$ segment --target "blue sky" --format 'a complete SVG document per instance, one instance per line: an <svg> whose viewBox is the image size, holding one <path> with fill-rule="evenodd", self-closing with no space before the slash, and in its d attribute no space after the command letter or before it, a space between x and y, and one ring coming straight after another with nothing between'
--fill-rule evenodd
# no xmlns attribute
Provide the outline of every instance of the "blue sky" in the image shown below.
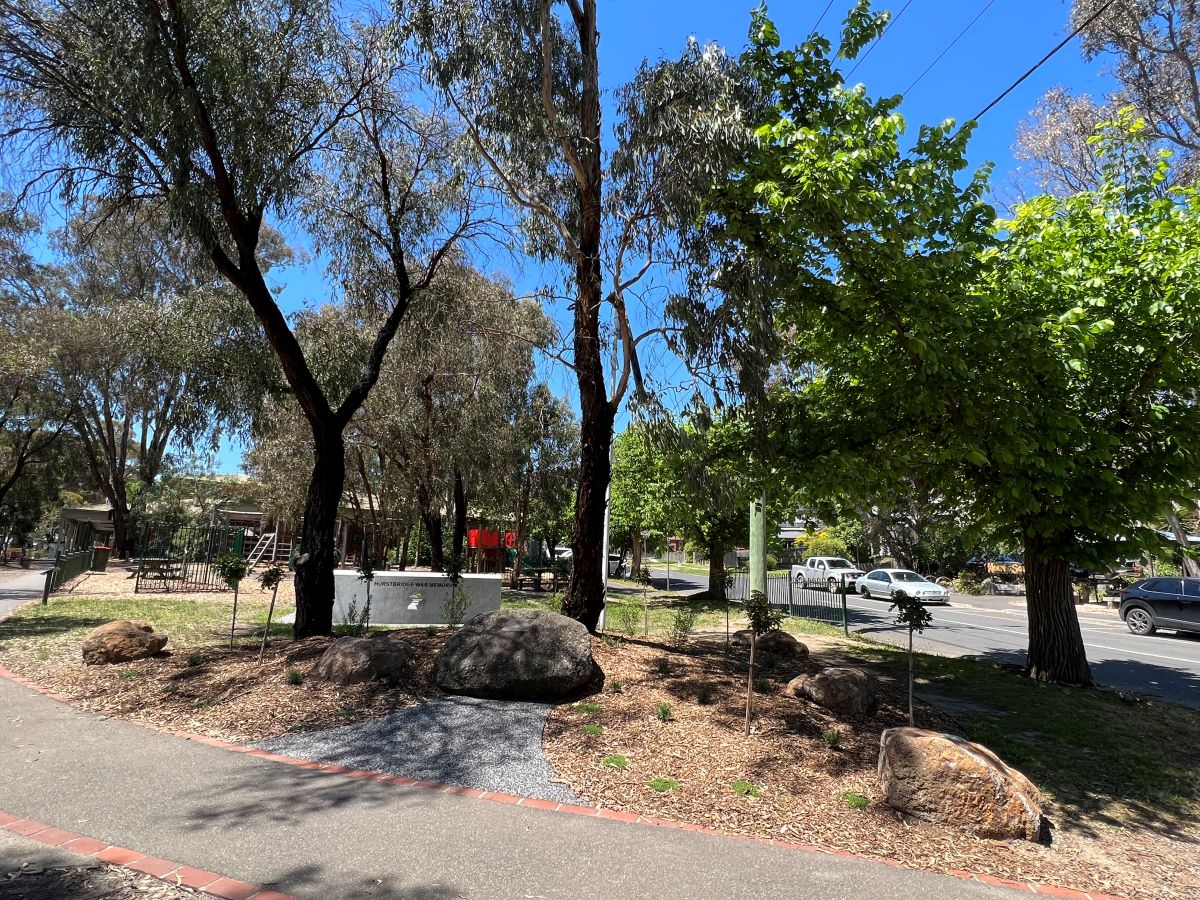
<svg viewBox="0 0 1200 900"><path fill-rule="evenodd" d="M901 14L853 74L852 81L865 83L873 95L904 93L971 20L982 12L975 24L908 93L901 108L910 128L951 118L961 121L977 113L1069 33L1070 0L905 0L875 5ZM744 46L752 3L723 0L600 0L600 45L602 85L607 92L629 79L642 59L677 55L691 35L703 42L715 41L736 54ZM1074 40L981 119L968 151L972 165L994 162L993 184L1002 189L1017 165L1010 152L1018 123L1046 90L1060 84L1080 92L1103 93L1112 83L1102 75L1103 61L1086 62L1082 58ZM778 1L768 7L786 46L802 42L827 6L828 0ZM320 300L323 292L320 261L283 273L282 305L289 311ZM677 382L687 375L682 364L659 349L644 362L662 382ZM818 28L836 45L841 23L854 0L833 0ZM556 392L573 400L573 378L563 366L545 359L540 371ZM216 461L218 471L238 471L241 450L236 441L225 441ZM537 270L510 268L507 273L520 290L532 290L541 282ZM553 311L557 318L566 322L566 308ZM491 266L504 266L504 260L492 259Z"/></svg>

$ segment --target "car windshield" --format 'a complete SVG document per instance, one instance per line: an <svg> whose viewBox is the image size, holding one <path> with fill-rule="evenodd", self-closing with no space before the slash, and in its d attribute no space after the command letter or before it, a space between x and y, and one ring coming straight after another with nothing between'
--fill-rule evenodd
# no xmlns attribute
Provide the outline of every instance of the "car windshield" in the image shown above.
<svg viewBox="0 0 1200 900"><path fill-rule="evenodd" d="M927 580L915 572L907 571L897 571L892 573L893 580L900 582L924 582Z"/></svg>
<svg viewBox="0 0 1200 900"><path fill-rule="evenodd" d="M839 558L832 558L827 561L827 565L831 568L853 568L853 564L847 560Z"/></svg>

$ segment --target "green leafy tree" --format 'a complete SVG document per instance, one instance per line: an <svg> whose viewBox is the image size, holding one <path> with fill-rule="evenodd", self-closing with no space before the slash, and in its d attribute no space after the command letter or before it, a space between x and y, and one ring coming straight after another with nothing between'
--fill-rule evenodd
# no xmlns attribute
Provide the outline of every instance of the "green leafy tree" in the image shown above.
<svg viewBox="0 0 1200 900"><path fill-rule="evenodd" d="M332 630L334 538L345 475L344 430L372 391L398 325L456 243L478 233L482 216L472 198L476 179L467 176L471 160L435 103L412 93L411 70L395 51L395 33L388 23L349 19L349 13L329 2L279 0L236 5L212 0L163 4L116 0L37 0L0 5L0 103L5 115L4 151L24 163L31 191L49 182L75 200L90 194L112 205L137 206L149 200L165 205L171 222L198 242L218 273L245 297L279 361L284 377L309 426L313 454L296 566L296 636L328 633ZM372 334L357 361L358 376L344 394L331 395L324 390L268 283L264 251L271 218L307 228L330 267L329 296L352 305Z"/></svg>
<svg viewBox="0 0 1200 900"><path fill-rule="evenodd" d="M236 624L236 616L239 596L240 582L248 575L248 567L247 560L239 554L226 554L217 559L214 565L219 576L234 592L233 608L231 621L230 642L230 649L234 649L234 643Z"/></svg>
<svg viewBox="0 0 1200 900"><path fill-rule="evenodd" d="M630 572L637 573L643 568L644 542L642 531L663 532L671 525L665 504L665 460L649 427L641 423L634 423L614 440L610 504L610 545L631 549Z"/></svg>
<svg viewBox="0 0 1200 900"><path fill-rule="evenodd" d="M913 646L914 632L922 632L932 621L933 617L926 607L918 600L908 596L905 592L898 590L893 596L893 604L888 608L897 610L896 623L905 626L908 632L908 714L910 727L915 725L913 694L914 686L914 650Z"/></svg>
<svg viewBox="0 0 1200 900"><path fill-rule="evenodd" d="M491 184L509 200L531 253L566 283L553 293L570 295L572 307L571 341L564 354L576 379L580 402L580 466L571 543L574 561L563 610L594 630L603 607L603 532L615 416L631 386L642 386L637 346L661 327L636 334L630 310L636 291L668 270L677 231L692 221L718 167L714 161L745 140L732 63L721 50L692 41L678 58L643 64L633 81L614 90L616 114L611 132L601 126L600 20L597 0L415 0L400 5L402 21L429 61L436 80L462 115L491 175ZM612 372L605 373L609 350L616 361Z"/></svg>
<svg viewBox="0 0 1200 900"><path fill-rule="evenodd" d="M259 656L259 663L262 663L270 632L274 606L276 601L279 586L284 579L286 574L282 568L276 565L271 565L258 574L258 578L260 582L261 589L272 591Z"/></svg>

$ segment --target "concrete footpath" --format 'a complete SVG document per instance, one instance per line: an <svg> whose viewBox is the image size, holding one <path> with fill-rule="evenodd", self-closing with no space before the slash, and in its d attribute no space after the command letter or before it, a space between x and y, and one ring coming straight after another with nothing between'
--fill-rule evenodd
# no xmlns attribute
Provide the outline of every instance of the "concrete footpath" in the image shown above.
<svg viewBox="0 0 1200 900"><path fill-rule="evenodd" d="M0 619L2 619L19 606L27 602L41 598L45 586L46 572L44 568L30 570L21 574L0 579Z"/></svg>
<svg viewBox="0 0 1200 900"><path fill-rule="evenodd" d="M527 808L307 770L209 746L120 721L85 714L0 677L0 810L160 857L309 898L713 898L787 897L799 900L882 900L919 896L924 900L956 898L1012 898L1012 890L893 866L712 835Z"/></svg>

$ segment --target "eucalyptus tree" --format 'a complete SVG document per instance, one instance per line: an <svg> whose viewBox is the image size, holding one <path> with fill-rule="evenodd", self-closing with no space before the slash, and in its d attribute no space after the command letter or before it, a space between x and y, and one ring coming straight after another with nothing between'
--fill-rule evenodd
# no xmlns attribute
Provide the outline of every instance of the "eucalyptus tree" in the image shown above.
<svg viewBox="0 0 1200 900"><path fill-rule="evenodd" d="M243 5L204 0L182 4L150 0L0 0L0 107L8 124L3 147L9 162L27 173L26 192L56 188L73 198L88 192L114 204L136 204L152 197L167 206L174 224L198 239L217 271L241 292L259 321L311 432L313 457L297 563L297 637L332 631L334 535L345 472L343 431L371 391L396 328L447 252L476 222L469 180L443 177L461 161L457 146L437 123L430 127L431 104L410 101L409 72L384 23L350 21L342 7L328 2L272 0ZM339 223L320 232L321 245L353 248L353 267L367 259L373 277L345 285L364 288L358 308L373 333L357 378L344 394L332 397L322 388L270 287L261 253L268 219L292 220L318 206ZM333 255L334 277L342 261Z"/></svg>
<svg viewBox="0 0 1200 900"><path fill-rule="evenodd" d="M60 271L61 295L57 308L47 314L55 385L72 429L81 444L94 485L112 506L115 556L126 557L132 481L147 489L155 484L170 453L190 452L205 445L214 450L222 429L247 425L266 386L263 373L271 374L268 348L241 297L215 270L193 242L178 239L154 210L88 208L54 237ZM274 239L276 259L283 255L283 247Z"/></svg>
<svg viewBox="0 0 1200 900"><path fill-rule="evenodd" d="M538 260L559 265L572 306L571 347L563 357L575 375L580 401L580 467L572 539L574 565L562 609L594 630L603 606L603 533L614 419L632 384L640 390L639 343L663 330L657 320L639 335L634 314L639 295L662 273L676 246L672 234L692 221L721 159L745 142L736 69L721 49L691 42L678 58L643 64L633 80L614 91L617 115L609 148L601 124L600 24L595 0L395 0L399 21L423 52L432 75L462 118L491 175L491 185L507 198L524 231L524 248ZM613 389L606 384L606 358L613 351Z"/></svg>
<svg viewBox="0 0 1200 900"><path fill-rule="evenodd" d="M551 559L562 536L569 534L573 501L579 473L579 433L577 421L569 404L564 400L553 395L547 384L539 382L530 390L528 401L519 418L517 439L523 446L518 469L521 488L517 503L516 528L518 557L513 574L519 574L522 552L529 534L544 542Z"/></svg>

